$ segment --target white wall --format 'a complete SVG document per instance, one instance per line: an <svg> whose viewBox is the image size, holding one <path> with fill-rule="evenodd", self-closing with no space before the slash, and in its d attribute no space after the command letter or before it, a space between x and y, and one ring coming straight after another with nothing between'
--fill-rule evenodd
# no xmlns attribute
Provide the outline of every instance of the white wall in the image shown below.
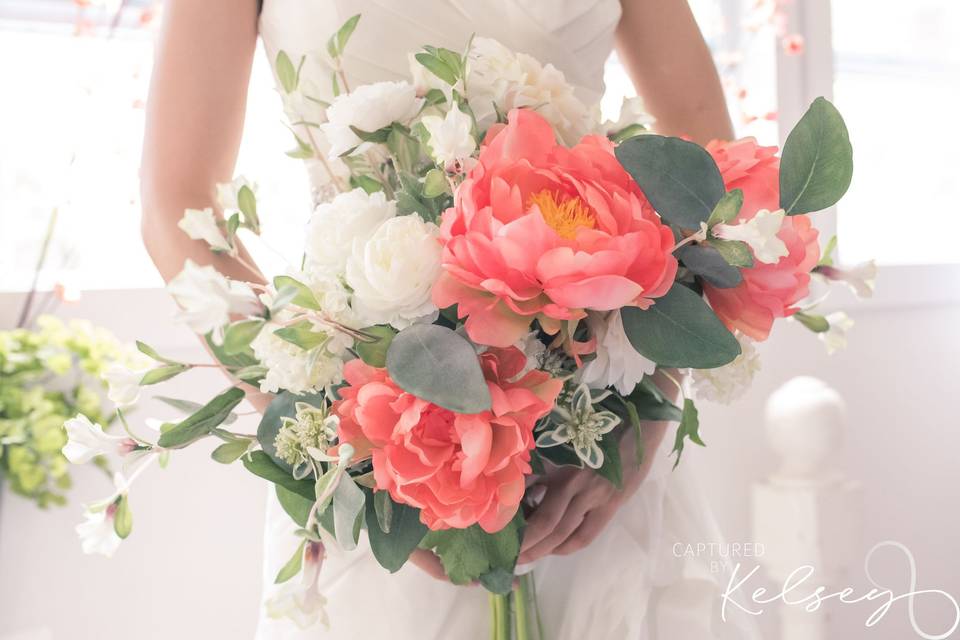
<svg viewBox="0 0 960 640"><path fill-rule="evenodd" d="M849 405L849 436L842 468L865 484L863 549L886 539L900 540L913 551L919 570L918 588L939 588L960 595L960 564L955 546L960 537L956 452L960 450L960 430L953 403L958 393L960 304L905 308L882 306L848 307L856 322L847 350L829 358L817 340L795 323L782 324L763 348L765 366L749 395L732 407L703 406L701 413L707 449L691 451L683 464L696 465L729 541L749 541L748 487L776 467L762 436L762 407L769 393L795 374L817 374L840 391ZM259 601L261 524L265 487L238 466L218 467L198 447L176 455L167 471L151 470L133 491L134 533L112 560L82 556L72 528L79 518L79 503L109 493L109 485L97 473L78 471L70 506L41 513L14 495L4 494L0 506L0 639L30 629L50 629L48 638L79 640L134 638L251 638ZM87 317L127 339L141 338L178 357L193 359L203 356L192 335L167 320L173 308L162 291L88 292L80 303L62 308L60 315ZM912 637L903 603L896 604L877 627L866 631L862 625L873 606L834 607L837 638L899 640ZM168 395L202 398L222 387L215 374L192 372L176 380ZM900 592L909 590L904 563L889 559L879 574ZM918 618L932 630L943 627L944 609L918 600ZM9 326L15 307L12 296L0 296L0 326ZM172 414L147 401L138 416L168 417ZM859 590L867 584L861 571L854 571L848 582ZM775 618L763 616L767 627Z"/></svg>

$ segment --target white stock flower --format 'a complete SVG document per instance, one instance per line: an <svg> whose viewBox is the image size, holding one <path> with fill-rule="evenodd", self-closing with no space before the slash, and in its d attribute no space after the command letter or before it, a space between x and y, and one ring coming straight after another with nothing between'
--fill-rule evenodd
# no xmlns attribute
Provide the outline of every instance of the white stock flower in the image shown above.
<svg viewBox="0 0 960 640"><path fill-rule="evenodd" d="M384 81L358 87L349 93L342 94L335 99L326 112L328 122L319 126L330 145L329 157L337 157L361 145L362 141L353 131L351 127L367 132L373 132L388 126L395 122L406 123L416 116L423 103L423 99L417 97L413 85L406 82Z"/></svg>
<svg viewBox="0 0 960 640"><path fill-rule="evenodd" d="M98 554L108 557L112 557L122 541L115 531L114 524L115 506L111 504L106 506L101 505L97 507L86 506L83 514L84 520L74 528L80 538L82 550L86 554Z"/></svg>
<svg viewBox="0 0 960 640"><path fill-rule="evenodd" d="M352 340L332 328L314 322L313 331L325 333L329 339L319 346L306 350L274 334L282 325L269 321L251 343L256 358L268 369L260 385L261 392L276 393L284 389L295 394L315 392L326 386L338 383L342 380L343 358ZM280 312L275 318L279 323L291 319L290 313Z"/></svg>
<svg viewBox="0 0 960 640"><path fill-rule="evenodd" d="M238 196L239 192L243 187L248 187L255 195L257 190L257 185L246 178L242 176L237 176L230 182L216 184L216 195L217 203L223 211L239 210Z"/></svg>
<svg viewBox="0 0 960 640"><path fill-rule="evenodd" d="M692 394L699 399L725 404L729 404L742 396L752 383L754 377L761 367L759 355L752 339L738 333L737 338L741 346L741 354L729 364L713 369L697 369L691 370L689 383Z"/></svg>
<svg viewBox="0 0 960 640"><path fill-rule="evenodd" d="M69 441L62 447L62 453L72 464L85 464L97 456L119 452L119 443L123 441L123 437L107 435L99 424L93 423L84 415L78 414L77 416L65 422L64 426Z"/></svg>
<svg viewBox="0 0 960 640"><path fill-rule="evenodd" d="M586 321L592 335L596 340L596 357L585 365L579 372L579 380L595 390L614 386L621 395L628 395L646 374L652 374L655 370L656 364L638 353L630 343L624 331L620 310L616 310L607 313L589 312Z"/></svg>
<svg viewBox="0 0 960 640"><path fill-rule="evenodd" d="M230 321L230 313L246 315L253 313L258 309L258 304L251 292L239 283L230 281L210 265L201 267L188 259L180 273L168 283L167 289L181 307L177 315L178 319L186 323L195 333L204 334L213 331L217 332Z"/></svg>
<svg viewBox="0 0 960 640"><path fill-rule="evenodd" d="M354 292L353 307L365 324L391 324L399 330L437 311L431 299L431 290L441 272L441 249L438 226L425 222L416 214L387 219L366 242L354 241L352 254L346 267L346 282Z"/></svg>
<svg viewBox="0 0 960 640"><path fill-rule="evenodd" d="M830 266L819 266L816 271L829 279L846 283L859 298L871 298L874 291L878 270L875 260L870 260L846 269L842 269Z"/></svg>
<svg viewBox="0 0 960 640"><path fill-rule="evenodd" d="M308 224L305 252L305 271L330 271L342 273L355 241L365 241L373 235L382 223L396 215L395 201L388 201L382 191L369 194L360 188L337 195L331 202L321 204L316 208Z"/></svg>
<svg viewBox="0 0 960 640"><path fill-rule="evenodd" d="M470 158L477 147L476 142L471 134L473 123L471 118L457 107L453 105L444 117L433 115L424 116L421 121L428 132L430 137L428 144L433 158L439 165L444 166Z"/></svg>
<svg viewBox="0 0 960 640"><path fill-rule="evenodd" d="M712 228L713 235L719 238L745 242L752 250L755 258L760 262L768 264L774 264L789 253L785 244L778 236L781 227L785 216L784 210L770 211L762 208L753 218L735 225L717 224Z"/></svg>
<svg viewBox="0 0 960 640"><path fill-rule="evenodd" d="M854 322L845 312L839 311L828 314L824 317L829 324L829 328L827 331L818 333L818 337L824 344L827 350L828 354L832 354L847 347L847 332L854 326Z"/></svg>
<svg viewBox="0 0 960 640"><path fill-rule="evenodd" d="M646 111L642 98L638 96L632 97L624 97L622 102L617 121L606 121L603 125L604 133L609 135L617 133L633 125L641 125L647 127L655 123L655 118Z"/></svg>
<svg viewBox="0 0 960 640"><path fill-rule="evenodd" d="M137 403L141 390L140 381L148 369L133 369L119 363L114 363L104 372L103 377L108 384L108 398L121 408Z"/></svg>
<svg viewBox="0 0 960 640"><path fill-rule="evenodd" d="M183 217L178 223L178 227L188 235L191 239L204 241L213 249L225 251L231 250L231 246L217 224L212 208L206 208L202 210L192 209L186 209Z"/></svg>
<svg viewBox="0 0 960 640"><path fill-rule="evenodd" d="M298 579L294 578L278 586L274 594L265 601L264 606L268 617L275 619L288 618L303 631L320 622L325 628L330 624L325 610L326 598L320 593L318 580L323 558L323 544L309 541L304 546L301 574Z"/></svg>

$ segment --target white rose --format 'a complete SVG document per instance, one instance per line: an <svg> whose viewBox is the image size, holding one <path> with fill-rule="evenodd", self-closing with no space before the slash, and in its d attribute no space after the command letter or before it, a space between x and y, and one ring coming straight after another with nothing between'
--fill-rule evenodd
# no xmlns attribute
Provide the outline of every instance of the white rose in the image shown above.
<svg viewBox="0 0 960 640"><path fill-rule="evenodd" d="M190 260L186 260L183 271L168 283L167 290L182 308L176 317L187 324L195 333L204 334L212 331L219 332L230 320L230 313L248 315L258 311L259 305L249 290L239 283L230 281L210 265L201 267Z"/></svg>
<svg viewBox="0 0 960 640"><path fill-rule="evenodd" d="M221 231L214 216L212 208L206 208L202 210L186 209L183 217L178 223L178 227L186 233L191 239L204 241L213 249L224 251L231 251L231 246Z"/></svg>
<svg viewBox="0 0 960 640"><path fill-rule="evenodd" d="M346 282L354 291L353 308L366 324L391 324L399 330L437 311L431 299L431 290L441 272L441 249L438 226L423 221L417 214L393 218L385 221L371 238L365 242L355 242L346 270Z"/></svg>
<svg viewBox="0 0 960 640"><path fill-rule="evenodd" d="M85 464L97 456L120 452L120 444L125 438L106 434L100 425L92 422L84 415L78 414L75 418L65 421L64 426L69 441L62 449L62 453L72 464Z"/></svg>
<svg viewBox="0 0 960 640"><path fill-rule="evenodd" d="M470 158L477 147L476 142L471 134L473 123L472 118L453 105L444 117L434 115L424 116L421 121L429 134L429 145L432 157L440 166L446 166Z"/></svg>
<svg viewBox="0 0 960 640"><path fill-rule="evenodd" d="M395 122L406 123L416 116L423 103L423 99L417 98L414 86L406 82L386 81L361 86L348 93L342 94L336 98L327 110L327 122L319 126L330 145L329 157L338 157L359 146L363 143L350 127L366 132L373 132L388 126Z"/></svg>
<svg viewBox="0 0 960 640"><path fill-rule="evenodd" d="M854 326L854 322L844 311L833 312L824 317L829 324L829 330L816 334L822 343L823 342L827 350L828 354L832 354L847 347L847 333Z"/></svg>
<svg viewBox="0 0 960 640"><path fill-rule="evenodd" d="M397 215L395 202L387 200L382 192L368 194L360 188L337 195L331 202L318 205L310 220L307 233L305 271L332 271L342 273L355 241L364 241L372 236L384 221Z"/></svg>
<svg viewBox="0 0 960 640"><path fill-rule="evenodd" d="M741 354L729 364L717 368L701 370L697 369L691 370L690 381L690 390L696 398L723 404L730 404L741 396L750 386L754 377L761 367L759 354L751 339L738 333L736 336L741 346Z"/></svg>
<svg viewBox="0 0 960 640"><path fill-rule="evenodd" d="M237 176L232 182L220 183L216 185L216 197L217 203L223 211L239 210L238 196L239 192L243 187L247 187L256 195L257 189L257 185L246 178L242 176Z"/></svg>
<svg viewBox="0 0 960 640"><path fill-rule="evenodd" d="M614 386L621 395L629 395L645 375L654 373L657 364L642 356L631 344L625 333L620 310L604 313L588 312L587 325L597 344L596 356L579 371L579 380L595 390Z"/></svg>
<svg viewBox="0 0 960 640"><path fill-rule="evenodd" d="M727 240L741 241L747 244L752 250L755 258L760 262L767 264L774 264L789 253L785 244L778 236L786 213L782 209L772 212L763 208L750 219L735 225L730 225L722 223L714 225L711 231L714 236Z"/></svg>

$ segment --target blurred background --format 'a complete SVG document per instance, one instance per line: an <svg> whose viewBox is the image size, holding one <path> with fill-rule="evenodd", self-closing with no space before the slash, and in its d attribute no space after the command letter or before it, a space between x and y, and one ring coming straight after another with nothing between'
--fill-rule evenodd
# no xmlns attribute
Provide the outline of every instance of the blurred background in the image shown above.
<svg viewBox="0 0 960 640"><path fill-rule="evenodd" d="M777 145L817 95L831 96L847 120L855 153L855 181L836 213L817 217L824 239L837 233L840 264L875 259L881 268L876 296L865 303L837 294L827 305L845 309L855 322L847 349L831 355L797 323L783 323L761 347L764 368L746 397L732 407L704 405L700 413L708 448L693 452L683 463L695 468L728 541L754 541L751 491L780 465L764 434L764 403L773 391L796 374L815 374L839 392L846 404L845 447L829 465L861 485L856 540L844 584L868 591L861 560L875 543L894 539L909 547L917 561L917 589L938 588L960 595L960 517L956 516L960 424L951 402L960 390L960 255L954 233L960 193L954 150L960 145L960 4L954 0L697 0L692 3L721 70L738 133ZM149 0L0 0L0 77L5 88L0 105L0 330L19 325L24 300L33 289L33 312L85 319L126 341L140 338L177 360L195 361L204 355L189 329L166 321L174 308L140 242L137 173L153 41L162 6ZM74 531L83 503L109 492L109 478L93 469L77 468L64 506L49 498L45 508L13 491L14 480L0 480L0 640L151 638L250 638L258 611L260 546L266 486L236 466L213 466L197 446L142 478L133 497L135 532L112 560L82 555ZM255 64L238 173L255 178L265 237L272 246L295 250L311 202L302 165L284 155L291 142L267 61L261 52ZM875 605L831 608L828 638L916 638L903 605L869 630L863 624ZM615 119L622 97L634 93L616 58L607 63L604 114ZM874 577L901 593L911 589L904 557L879 558ZM199 397L222 386L215 373L174 380L170 395ZM939 602L917 601L917 615L931 631L947 629L953 613ZM135 418L173 418L170 408L146 398ZM761 618L766 638L779 638L776 607Z"/></svg>

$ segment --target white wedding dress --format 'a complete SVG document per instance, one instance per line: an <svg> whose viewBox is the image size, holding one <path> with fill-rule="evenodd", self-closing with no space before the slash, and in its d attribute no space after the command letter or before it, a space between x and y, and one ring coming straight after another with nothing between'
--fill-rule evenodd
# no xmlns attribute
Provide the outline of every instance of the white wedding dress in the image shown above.
<svg viewBox="0 0 960 640"><path fill-rule="evenodd" d="M552 556L537 563L534 570L538 598L547 638L558 640L588 638L592 640L694 640L756 638L749 621L720 620L719 608L727 577L711 572L710 558L675 557L675 546L720 541L707 505L698 492L692 464L682 465L674 472L667 444L651 454L658 458L649 478L590 547L570 556ZM261 37L271 62L282 49L295 63L307 56L300 78L327 99L332 99L329 73L318 61L328 37L349 17L360 12L362 18L348 45L344 63L350 85L409 78L408 54L430 44L461 51L472 34L493 37L515 51L527 53L562 70L586 104L596 103L602 95L604 64L612 50L614 31L620 17L619 0L264 0L260 23ZM468 639L489 637L488 597L483 589L455 587L435 580L411 565L391 576L377 564L363 539L352 553L330 549L320 576L320 589L327 599L330 626L302 630L287 619L273 620L262 614L257 634L258 640L302 640L322 638ZM274 577L298 544L294 526L271 493L265 532L264 599L272 595Z"/></svg>

